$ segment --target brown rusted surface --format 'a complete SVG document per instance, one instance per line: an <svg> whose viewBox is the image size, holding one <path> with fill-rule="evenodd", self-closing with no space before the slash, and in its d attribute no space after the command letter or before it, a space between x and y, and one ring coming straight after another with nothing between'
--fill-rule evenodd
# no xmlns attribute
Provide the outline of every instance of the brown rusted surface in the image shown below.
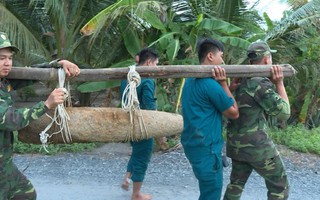
<svg viewBox="0 0 320 200"><path fill-rule="evenodd" d="M72 142L83 142L81 143L90 142L120 142L125 141L129 128L130 123L129 118L129 113L126 112L119 108L109 108L77 107L67 108L67 111L70 117L69 125L72 137ZM151 137L170 136L179 134L182 132L183 122L181 115L171 113L156 111L142 110L143 118L150 138ZM39 137L39 133L43 131L51 121L45 114L38 120L34 121L27 127L19 131L19 140L26 143L40 143ZM54 143L64 143L60 134L58 134L49 139L49 142ZM53 126L48 132L49 134L57 131L57 126ZM140 133L139 128L136 124L135 129L136 133Z"/></svg>

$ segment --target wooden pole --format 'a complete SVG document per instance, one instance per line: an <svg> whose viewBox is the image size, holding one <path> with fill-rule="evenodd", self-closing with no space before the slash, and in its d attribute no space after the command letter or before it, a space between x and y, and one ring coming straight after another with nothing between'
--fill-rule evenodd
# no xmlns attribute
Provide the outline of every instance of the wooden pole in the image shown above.
<svg viewBox="0 0 320 200"><path fill-rule="evenodd" d="M146 78L171 78L194 77L198 78L211 77L211 71L215 65L167 65L165 66L158 66L154 67L146 66L137 66L136 69L140 76ZM117 80L126 79L129 69L127 66L122 68L114 68L92 69L81 69L81 73L78 77L74 77L72 81L88 82L93 81L100 81ZM58 80L58 76L57 69L51 68L43 68L21 67L13 67L7 78L12 79L41 80L40 81ZM271 65L224 65L221 67L225 68L228 77L270 77L271 73L270 71ZM284 77L289 77L296 74L296 70L289 64L282 64Z"/></svg>

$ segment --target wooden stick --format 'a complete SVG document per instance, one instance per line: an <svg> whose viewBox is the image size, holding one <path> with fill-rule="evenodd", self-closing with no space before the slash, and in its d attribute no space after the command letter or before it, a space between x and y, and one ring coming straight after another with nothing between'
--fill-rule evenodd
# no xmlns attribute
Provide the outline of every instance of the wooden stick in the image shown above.
<svg viewBox="0 0 320 200"><path fill-rule="evenodd" d="M145 66L137 66L136 70L140 75L141 77L148 78L171 78L194 77L199 78L210 77L212 76L211 71L215 65L167 65L165 66L159 66L155 67ZM81 69L80 76L72 78L72 81L90 82L91 81L100 81L117 80L126 79L129 69L127 66L122 68L114 68L92 69ZM58 76L57 69L51 68L43 68L21 67L13 67L7 78L12 79L41 80L41 81L58 80ZM270 65L224 65L221 67L225 68L228 77L271 77ZM290 64L286 64L281 65L283 68L283 72L285 77L289 77L295 75L296 71Z"/></svg>

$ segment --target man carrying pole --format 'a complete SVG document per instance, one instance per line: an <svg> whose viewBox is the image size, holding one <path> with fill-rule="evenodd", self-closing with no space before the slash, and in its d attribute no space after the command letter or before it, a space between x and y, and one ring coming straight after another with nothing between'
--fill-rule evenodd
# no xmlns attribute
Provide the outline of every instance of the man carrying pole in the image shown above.
<svg viewBox="0 0 320 200"><path fill-rule="evenodd" d="M220 200L223 182L222 169L222 163L221 152L224 142L222 136L222 116L233 119L235 119L239 117L238 107L231 93L227 84L227 80L225 70L220 67L215 67L212 71L212 77L206 78L188 78L185 83L182 95L182 112L184 124L183 131L181 137L181 143L184 149L185 154L191 165L199 184L200 194L199 200ZM201 65L220 65L224 62L222 58L224 48L222 43L216 40L209 38L205 38L198 43L198 57Z"/></svg>
<svg viewBox="0 0 320 200"><path fill-rule="evenodd" d="M272 116L282 120L287 120L290 115L290 107L283 81L283 72L280 66L275 65L271 67L272 78L260 77L242 78L240 85L235 92L235 98L239 107L239 118L234 120L230 120L227 130L227 156L232 159L232 171L230 177L230 182L224 196L224 200L239 200L241 196L244 187L251 173L254 170L265 179L265 183L268 190L268 200L283 200L288 199L289 185L286 173L280 156L274 144L267 134L267 122L266 115ZM250 45L247 51L247 55L251 65L272 65L272 58L271 53L276 51L270 49L267 43L263 42L255 42Z"/></svg>
<svg viewBox="0 0 320 200"><path fill-rule="evenodd" d="M30 121L38 119L42 115L48 110L51 109L64 102L64 91L60 88L53 90L46 101L42 101L28 108L18 108L14 107L14 102L13 95L15 87L6 78L11 70L12 67L13 53L19 51L19 49L12 45L6 33L0 32L0 79L1 77L0 86L0 199L31 200L36 200L36 192L30 181L21 173L13 162L13 131L21 129L29 124ZM78 66L66 60L62 60L56 63L62 66L68 76L77 76L80 72Z"/></svg>

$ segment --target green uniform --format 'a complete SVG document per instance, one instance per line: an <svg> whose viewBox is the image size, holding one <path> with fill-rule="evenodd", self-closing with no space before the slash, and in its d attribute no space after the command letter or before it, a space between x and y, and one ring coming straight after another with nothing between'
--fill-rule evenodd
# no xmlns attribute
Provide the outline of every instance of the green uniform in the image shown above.
<svg viewBox="0 0 320 200"><path fill-rule="evenodd" d="M13 135L12 131L21 129L25 127L29 124L31 120L37 119L47 111L47 107L45 106L44 102L40 102L31 107L27 108L21 108L19 109L14 107L14 103L13 96L14 91L11 84L6 79L2 79L0 83L0 200L13 199L21 199L25 200L36 199L36 193L34 188L30 182L17 168L13 162Z"/></svg>
<svg viewBox="0 0 320 200"><path fill-rule="evenodd" d="M224 143L222 135L222 113L234 104L233 98L229 97L218 82L212 78L187 78L182 93L182 114L184 123L184 127L181 136L181 143L183 146L185 154L191 165L194 173L198 180L200 192L199 200L220 200L223 183L221 152Z"/></svg>
<svg viewBox="0 0 320 200"><path fill-rule="evenodd" d="M267 124L266 115L274 116L282 120L288 119L290 115L290 107L289 103L283 100L278 93L274 90L272 82L267 78L255 77L242 80L241 84L235 93L235 98L238 104L240 117L235 120L230 120L227 130L227 154L232 160L232 170L230 178L230 183L227 188L224 198L232 200L239 199L243 190L244 186L252 171L254 170L265 179L266 184L268 191L268 199L288 199L289 185L284 167L278 152L274 144L267 134Z"/></svg>
<svg viewBox="0 0 320 200"><path fill-rule="evenodd" d="M1 77L0 82L0 200L6 200L10 199L19 200L31 200L36 199L36 192L30 181L20 172L13 162L13 131L21 129L27 126L31 120L37 119L45 113L48 109L42 101L33 106L28 108L21 108L19 109L14 107L14 89L17 89L33 83L35 81L19 80L13 80L9 82L7 79ZM0 32L0 49L9 48L16 53L20 50L12 45L6 33ZM60 67L57 60L39 65L35 65L32 67Z"/></svg>
<svg viewBox="0 0 320 200"><path fill-rule="evenodd" d="M154 139L150 138L139 141L131 141L132 149L132 153L129 161L127 167L127 172L131 172L132 176L131 177L132 181L137 182L143 182L148 165L150 161L153 149ZM137 92L140 108L146 110L156 110L155 86L155 82L154 79L141 79L141 83L137 88ZM121 89L121 98L127 84L125 80L121 82L120 91Z"/></svg>

